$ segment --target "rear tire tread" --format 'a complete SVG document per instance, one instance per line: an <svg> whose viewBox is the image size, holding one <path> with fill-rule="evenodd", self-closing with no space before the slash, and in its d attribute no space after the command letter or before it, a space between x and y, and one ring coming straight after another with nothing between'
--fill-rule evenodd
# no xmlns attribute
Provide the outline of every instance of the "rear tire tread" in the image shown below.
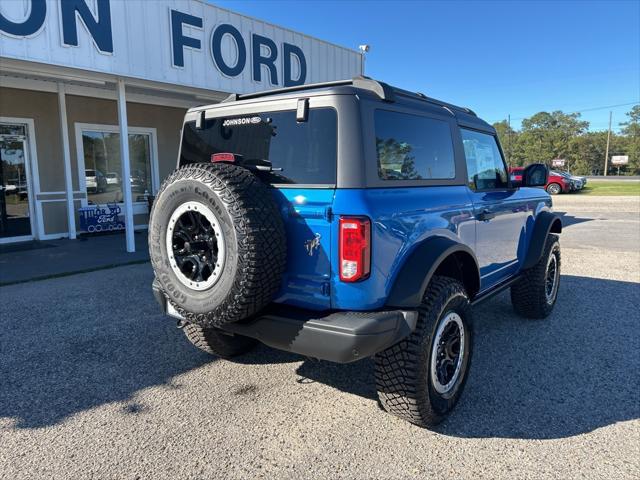
<svg viewBox="0 0 640 480"><path fill-rule="evenodd" d="M237 335L226 335L219 332L214 328L205 328L195 324L188 324L183 327L184 334L190 342L199 349L209 354L218 356L227 359L250 351L257 344L256 340L250 338Z"/></svg>

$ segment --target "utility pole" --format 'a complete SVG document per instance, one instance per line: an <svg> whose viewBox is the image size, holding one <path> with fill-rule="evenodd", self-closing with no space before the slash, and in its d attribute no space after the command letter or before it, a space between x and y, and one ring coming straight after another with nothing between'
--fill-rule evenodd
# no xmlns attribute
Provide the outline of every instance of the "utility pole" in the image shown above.
<svg viewBox="0 0 640 480"><path fill-rule="evenodd" d="M610 142L611 131L612 117L612 111L610 111L609 120L609 126L608 131L606 148L605 157L605 163L604 176L607 176L608 165L608 161Z"/></svg>

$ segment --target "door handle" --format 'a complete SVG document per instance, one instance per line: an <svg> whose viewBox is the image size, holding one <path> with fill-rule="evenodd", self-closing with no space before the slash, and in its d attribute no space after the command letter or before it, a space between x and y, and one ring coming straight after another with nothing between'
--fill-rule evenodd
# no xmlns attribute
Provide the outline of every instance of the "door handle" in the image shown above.
<svg viewBox="0 0 640 480"><path fill-rule="evenodd" d="M480 221L488 221L496 216L496 214L492 212L488 209L484 209L475 217Z"/></svg>

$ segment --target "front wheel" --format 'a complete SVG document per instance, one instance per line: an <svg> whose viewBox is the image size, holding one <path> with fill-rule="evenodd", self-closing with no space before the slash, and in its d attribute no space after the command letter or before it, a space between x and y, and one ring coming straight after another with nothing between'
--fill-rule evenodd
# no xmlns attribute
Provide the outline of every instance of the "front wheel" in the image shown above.
<svg viewBox="0 0 640 480"><path fill-rule="evenodd" d="M455 406L461 395L469 370L472 351L472 320L470 302L463 285L454 279L436 276L431 281L424 297L415 331L407 338L375 356L375 376L379 400L386 411L422 427L429 427L440 423Z"/></svg>
<svg viewBox="0 0 640 480"><path fill-rule="evenodd" d="M546 191L551 195L556 195L561 193L562 189L560 185L556 183L552 183L547 186Z"/></svg>
<svg viewBox="0 0 640 480"><path fill-rule="evenodd" d="M561 263L560 246L558 236L554 234L549 234L546 240L544 252L537 264L523 273L523 277L511 287L511 300L516 313L526 318L543 319L550 315L556 303L560 282L560 269Z"/></svg>

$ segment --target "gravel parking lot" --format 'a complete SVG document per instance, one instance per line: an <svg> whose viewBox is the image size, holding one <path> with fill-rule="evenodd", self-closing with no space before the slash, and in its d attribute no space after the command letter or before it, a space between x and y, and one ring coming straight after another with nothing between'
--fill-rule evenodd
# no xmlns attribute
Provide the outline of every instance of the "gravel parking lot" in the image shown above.
<svg viewBox="0 0 640 480"><path fill-rule="evenodd" d="M190 346L173 322L160 314L150 292L151 266L144 264L0 288L0 477L14 480L30 478L387 478L640 478L640 197L585 197L566 195L553 200L564 218L562 281L558 303L553 315L545 321L522 320L514 315L506 292L477 309L475 355L466 391L455 413L436 431L423 430L378 410L370 360L340 366L262 348L234 362L216 360Z"/></svg>

